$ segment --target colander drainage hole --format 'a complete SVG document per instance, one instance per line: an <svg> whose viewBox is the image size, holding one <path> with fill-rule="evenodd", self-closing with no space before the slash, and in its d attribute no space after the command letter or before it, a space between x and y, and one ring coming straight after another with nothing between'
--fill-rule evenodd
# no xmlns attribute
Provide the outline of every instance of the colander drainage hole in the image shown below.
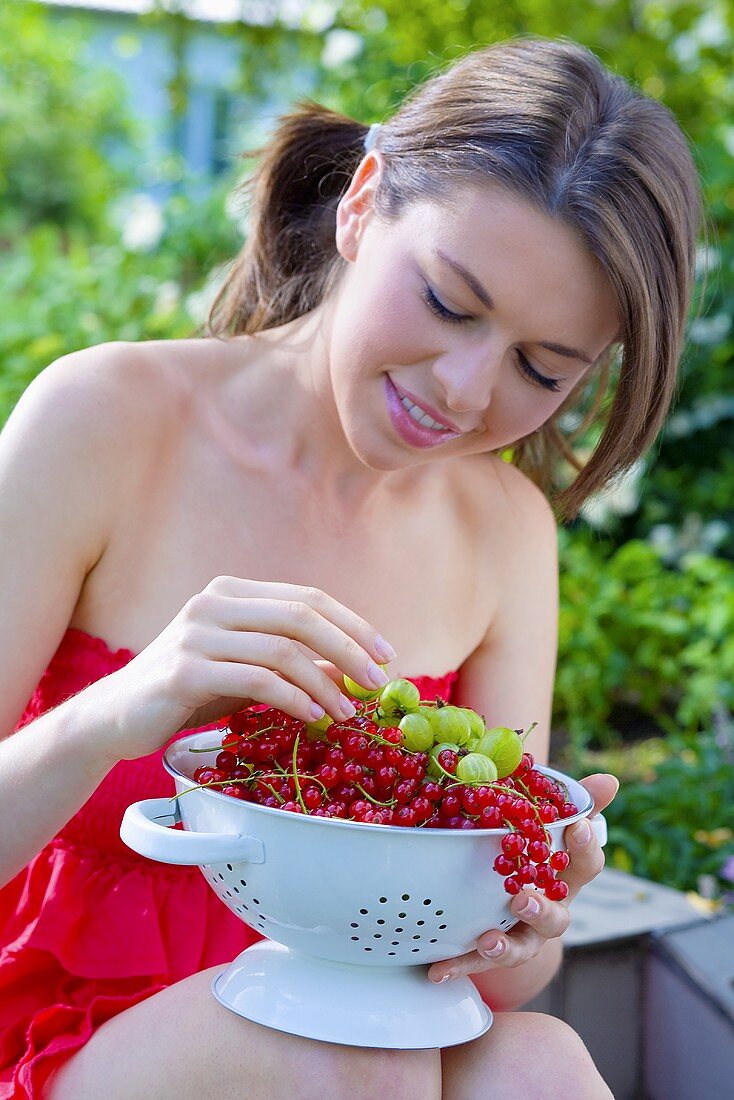
<svg viewBox="0 0 734 1100"><path fill-rule="evenodd" d="M425 925L425 921L421 920L418 920L416 923L417 926L421 926Z"/></svg>
<svg viewBox="0 0 734 1100"><path fill-rule="evenodd" d="M384 919L378 919L376 923L379 925L383 925L386 923Z"/></svg>
<svg viewBox="0 0 734 1100"><path fill-rule="evenodd" d="M407 917L407 913L405 912L400 912L398 915L399 919L404 919Z"/></svg>
<svg viewBox="0 0 734 1100"><path fill-rule="evenodd" d="M420 949L418 948L413 948L412 951L412 953L416 953L419 952Z"/></svg>
<svg viewBox="0 0 734 1100"><path fill-rule="evenodd" d="M406 894L405 894L403 895L402 896L402 900L406 901L410 900L410 896Z"/></svg>
<svg viewBox="0 0 734 1100"><path fill-rule="evenodd" d="M387 953L389 954L387 955L391 956L395 956L397 954L393 951L391 951Z"/></svg>
<svg viewBox="0 0 734 1100"><path fill-rule="evenodd" d="M352 936L351 939L353 941L358 941L360 937L356 936Z"/></svg>
<svg viewBox="0 0 734 1100"><path fill-rule="evenodd" d="M227 868L230 872L233 870L233 866L229 863L225 866L227 866Z"/></svg>
<svg viewBox="0 0 734 1100"><path fill-rule="evenodd" d="M223 882L224 880L223 876L220 872L217 877L218 877L219 880Z"/></svg>
<svg viewBox="0 0 734 1100"><path fill-rule="evenodd" d="M368 952L372 951L372 947L367 946L363 949Z"/></svg>
<svg viewBox="0 0 734 1100"><path fill-rule="evenodd" d="M385 904L387 902L387 898L386 897L382 897L378 900L381 904Z"/></svg>
<svg viewBox="0 0 734 1100"><path fill-rule="evenodd" d="M395 930L396 933L401 933L405 930L401 927L396 927Z"/></svg>
<svg viewBox="0 0 734 1100"><path fill-rule="evenodd" d="M259 900L257 898L253 897L253 904L258 905L260 904Z"/></svg>
<svg viewBox="0 0 734 1100"><path fill-rule="evenodd" d="M368 913L368 910L364 908L360 909L360 914L365 915L369 914Z"/></svg>
<svg viewBox="0 0 734 1100"><path fill-rule="evenodd" d="M399 946L400 942L401 941L391 941L391 946Z"/></svg>
<svg viewBox="0 0 734 1100"><path fill-rule="evenodd" d="M438 940L434 938L429 940L429 943L434 944L438 942Z"/></svg>
<svg viewBox="0 0 734 1100"><path fill-rule="evenodd" d="M438 916L442 916L444 913L445 912L441 909L435 911L435 915Z"/></svg>
<svg viewBox="0 0 734 1100"><path fill-rule="evenodd" d="M413 940L418 940L421 938L419 934L416 934L412 936Z"/></svg>
<svg viewBox="0 0 734 1100"><path fill-rule="evenodd" d="M240 882L242 886L246 888L247 886L247 884L245 880L244 879L240 879Z"/></svg>
<svg viewBox="0 0 734 1100"><path fill-rule="evenodd" d="M431 904L431 899L424 899L423 903L426 907L427 906Z"/></svg>
<svg viewBox="0 0 734 1100"><path fill-rule="evenodd" d="M359 927L358 923L352 921L350 926L353 928L357 928Z"/></svg>
<svg viewBox="0 0 734 1100"><path fill-rule="evenodd" d="M438 926L439 930L445 930L447 926L446 924L441 924Z"/></svg>
<svg viewBox="0 0 734 1100"><path fill-rule="evenodd" d="M373 938L378 939L382 938L382 934L380 933L375 933L374 935L373 933Z"/></svg>

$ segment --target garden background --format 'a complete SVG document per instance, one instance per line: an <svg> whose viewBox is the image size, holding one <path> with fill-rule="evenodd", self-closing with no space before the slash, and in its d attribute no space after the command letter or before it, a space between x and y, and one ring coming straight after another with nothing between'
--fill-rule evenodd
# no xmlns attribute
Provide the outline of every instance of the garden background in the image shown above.
<svg viewBox="0 0 734 1100"><path fill-rule="evenodd" d="M591 47L606 64L672 108L691 142L704 182L709 224L698 258L700 292L692 315L677 404L660 441L626 478L590 502L578 520L560 530L561 598L560 643L554 712L553 760L576 774L609 768L623 783L609 812L611 865L689 891L702 907L720 908L734 903L734 135L734 9L723 0L424 0L413 8L398 0L142 0L3 1L0 15L0 424L32 378L58 356L99 342L183 337L197 329L228 262L244 240L245 212L230 196L248 163L237 154L260 143L281 108L306 95L368 123L388 118L406 90L465 49L520 33L566 36ZM191 143L201 99L194 53L206 57L206 42L226 45L228 61L209 99L210 154L197 157ZM160 103L133 103L124 68L152 44L166 45ZM595 440L587 436L576 445L587 452Z"/></svg>

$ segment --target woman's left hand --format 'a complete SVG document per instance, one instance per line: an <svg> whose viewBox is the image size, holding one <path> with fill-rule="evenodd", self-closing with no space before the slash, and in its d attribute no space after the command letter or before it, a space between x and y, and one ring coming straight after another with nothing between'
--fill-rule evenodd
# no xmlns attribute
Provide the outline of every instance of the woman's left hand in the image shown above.
<svg viewBox="0 0 734 1100"><path fill-rule="evenodd" d="M435 963L428 972L429 979L437 983L446 975L455 977L474 974L500 967L507 968L519 966L537 956L547 941L562 936L570 924L569 904L584 886L598 875L604 866L604 855L593 830L584 819L566 828L564 836L570 857L568 869L559 876L568 884L569 892L564 901L549 901L542 892L528 887L512 898L510 910L521 921L508 932L494 929L482 934L478 941L476 950L456 958ZM594 800L592 815L602 812L611 802L619 789L618 779L608 774L595 774L581 781Z"/></svg>

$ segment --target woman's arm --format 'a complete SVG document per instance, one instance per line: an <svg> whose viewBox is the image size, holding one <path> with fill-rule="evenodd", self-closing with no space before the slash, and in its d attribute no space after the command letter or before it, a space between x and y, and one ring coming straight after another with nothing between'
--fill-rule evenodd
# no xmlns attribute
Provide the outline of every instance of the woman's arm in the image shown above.
<svg viewBox="0 0 734 1100"><path fill-rule="evenodd" d="M506 466L498 470L504 492L502 516L495 515L487 545L498 594L493 619L480 646L463 665L455 691L456 703L471 707L484 716L488 725L503 725L518 729L539 723L525 744L539 763L547 763L557 648L558 612L557 524L545 496L518 470ZM478 962L491 968L471 975L485 1000L495 1008L505 1010L515 1008L531 999L548 983L559 966L562 950L559 938L546 941L534 957L513 967L508 952L503 960ZM451 962L435 963L430 972L432 979L451 970ZM565 925L560 906L555 911L559 935ZM522 902L522 895L512 901L513 910Z"/></svg>
<svg viewBox="0 0 734 1100"><path fill-rule="evenodd" d="M133 469L144 449L133 427L145 422L146 413L136 410L131 376L138 370L135 357L124 345L110 345L70 355L43 371L25 391L0 435L0 756L0 885L14 876L80 808L116 760L104 749L112 721L102 701L111 684L94 685L10 736L70 622L87 574L100 558Z"/></svg>

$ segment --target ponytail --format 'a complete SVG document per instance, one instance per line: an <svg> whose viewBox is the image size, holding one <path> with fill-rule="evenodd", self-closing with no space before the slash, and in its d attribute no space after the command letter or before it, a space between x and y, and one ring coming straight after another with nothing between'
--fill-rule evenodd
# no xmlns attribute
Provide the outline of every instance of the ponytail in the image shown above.
<svg viewBox="0 0 734 1100"><path fill-rule="evenodd" d="M238 193L250 206L251 235L234 263L208 314L207 333L214 336L250 334L284 324L316 307L329 290L343 263L335 244L336 208L364 154L364 142L368 127L309 100L301 100L294 110L283 116L266 146L249 154L260 159L255 173L242 185Z"/></svg>

